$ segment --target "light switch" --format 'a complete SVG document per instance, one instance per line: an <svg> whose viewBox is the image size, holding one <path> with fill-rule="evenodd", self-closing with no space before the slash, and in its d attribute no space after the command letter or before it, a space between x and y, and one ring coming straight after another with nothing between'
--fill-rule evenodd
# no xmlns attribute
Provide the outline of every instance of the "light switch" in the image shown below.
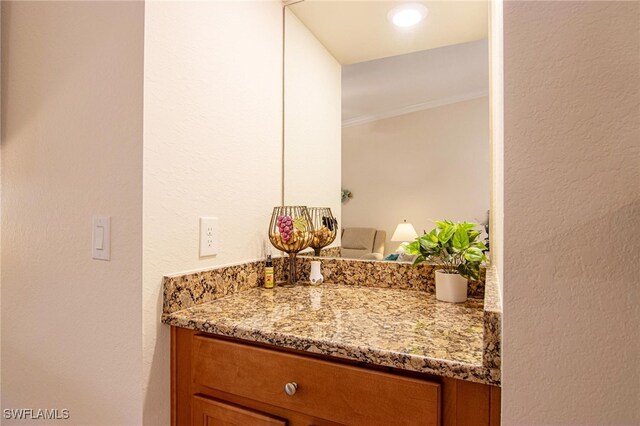
<svg viewBox="0 0 640 426"><path fill-rule="evenodd" d="M101 250L105 249L104 248L104 227L102 226L97 226L95 229L94 245L94 249Z"/></svg>
<svg viewBox="0 0 640 426"><path fill-rule="evenodd" d="M219 246L218 223L218 217L200 217L200 257L214 256L218 254Z"/></svg>
<svg viewBox="0 0 640 426"><path fill-rule="evenodd" d="M92 257L93 259L110 261L110 226L111 218L108 216L96 216L93 218L92 245Z"/></svg>

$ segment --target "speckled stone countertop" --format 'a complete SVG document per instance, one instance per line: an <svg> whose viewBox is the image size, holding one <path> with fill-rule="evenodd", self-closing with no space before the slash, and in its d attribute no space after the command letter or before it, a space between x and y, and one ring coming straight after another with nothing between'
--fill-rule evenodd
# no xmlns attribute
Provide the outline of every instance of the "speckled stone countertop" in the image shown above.
<svg viewBox="0 0 640 426"><path fill-rule="evenodd" d="M212 301L163 315L163 322L170 325L288 348L386 366L496 385L500 384L500 370L483 364L487 344L483 339L486 327L484 305L482 299L469 299L465 304L453 304L437 301L434 295L428 292L393 288L375 288L325 283L320 286L301 286L269 290L254 288Z"/></svg>

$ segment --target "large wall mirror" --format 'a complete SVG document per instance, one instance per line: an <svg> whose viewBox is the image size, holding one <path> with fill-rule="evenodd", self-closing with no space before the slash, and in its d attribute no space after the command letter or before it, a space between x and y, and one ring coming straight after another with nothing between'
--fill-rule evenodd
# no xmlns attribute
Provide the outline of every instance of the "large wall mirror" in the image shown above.
<svg viewBox="0 0 640 426"><path fill-rule="evenodd" d="M434 227L433 220L447 219L487 224L490 199L488 1L436 1L414 2L305 0L285 7L284 116L284 204L330 207L342 230L327 253L349 258L384 259L395 252L408 234L401 224L406 220L418 234Z"/></svg>

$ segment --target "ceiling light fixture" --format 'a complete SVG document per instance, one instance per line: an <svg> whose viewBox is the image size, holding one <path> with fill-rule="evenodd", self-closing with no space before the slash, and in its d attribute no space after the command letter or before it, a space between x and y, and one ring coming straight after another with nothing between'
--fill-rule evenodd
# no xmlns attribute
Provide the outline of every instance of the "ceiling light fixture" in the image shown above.
<svg viewBox="0 0 640 426"><path fill-rule="evenodd" d="M388 18L392 23L398 27L404 28L414 26L424 19L428 15L428 10L424 5L417 3L409 3L393 8L388 14Z"/></svg>

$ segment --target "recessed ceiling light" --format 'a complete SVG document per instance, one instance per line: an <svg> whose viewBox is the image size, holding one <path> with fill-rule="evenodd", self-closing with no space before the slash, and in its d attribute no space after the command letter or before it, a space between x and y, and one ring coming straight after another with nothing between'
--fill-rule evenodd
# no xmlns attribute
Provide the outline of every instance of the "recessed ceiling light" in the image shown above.
<svg viewBox="0 0 640 426"><path fill-rule="evenodd" d="M414 26L424 19L428 15L428 10L424 5L416 3L409 3L394 8L388 13L388 17L391 22L398 27L402 27L404 28Z"/></svg>

